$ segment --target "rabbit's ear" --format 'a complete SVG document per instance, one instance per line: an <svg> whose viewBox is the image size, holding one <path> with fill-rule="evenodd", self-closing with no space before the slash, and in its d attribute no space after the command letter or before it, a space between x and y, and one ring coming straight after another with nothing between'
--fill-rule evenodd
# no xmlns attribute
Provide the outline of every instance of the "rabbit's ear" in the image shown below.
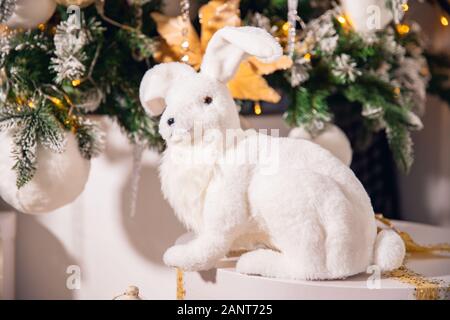
<svg viewBox="0 0 450 320"><path fill-rule="evenodd" d="M201 72L223 82L227 82L233 77L239 66L242 60L251 55L256 57L263 62L273 62L282 56L282 49L278 42L267 32L261 28L251 27L224 27L215 33L211 39L206 50L201 67Z"/></svg>
<svg viewBox="0 0 450 320"><path fill-rule="evenodd" d="M145 73L140 85L140 100L142 105L151 116L157 116L163 113L166 106L165 99L167 92L175 79L181 77L195 73L194 69L187 65L182 63L173 62L171 63L164 63L157 65Z"/></svg>

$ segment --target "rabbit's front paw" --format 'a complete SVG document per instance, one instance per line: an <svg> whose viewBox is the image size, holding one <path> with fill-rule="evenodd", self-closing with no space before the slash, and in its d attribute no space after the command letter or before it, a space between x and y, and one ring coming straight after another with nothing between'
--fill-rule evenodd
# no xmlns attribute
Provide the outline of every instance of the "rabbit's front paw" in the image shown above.
<svg viewBox="0 0 450 320"><path fill-rule="evenodd" d="M163 260L166 265L173 267L178 267L183 269L186 264L188 258L186 255L186 246L184 245L178 245L170 247L164 254L163 259Z"/></svg>
<svg viewBox="0 0 450 320"><path fill-rule="evenodd" d="M170 248L166 251L163 257L164 263L169 266L176 267L180 268L186 271L197 271L209 269L213 265L213 261L209 261L206 256L202 252L202 248L198 246L191 244L187 244L183 245L177 245Z"/></svg>

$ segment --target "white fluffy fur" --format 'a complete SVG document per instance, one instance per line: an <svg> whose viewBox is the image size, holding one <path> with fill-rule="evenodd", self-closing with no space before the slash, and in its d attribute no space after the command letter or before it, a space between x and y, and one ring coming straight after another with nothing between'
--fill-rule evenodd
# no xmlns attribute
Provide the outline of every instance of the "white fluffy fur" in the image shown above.
<svg viewBox="0 0 450 320"><path fill-rule="evenodd" d="M188 244L172 246L164 255L165 264L189 270L208 270L233 247L252 247L256 244L263 244L266 248L244 254L238 261L237 270L243 273L294 279L327 279L342 278L365 271L373 261L373 253L377 252L377 262L382 262L384 267L396 267L405 254L396 249L394 254L382 248L388 243L380 237L376 242L376 228L374 214L369 198L363 187L350 169L328 151L309 141L284 138L277 138L241 130L235 104L222 79L228 79L212 72L186 73L179 77L171 77L166 90L160 86L146 86L146 84L161 81L161 68L168 68L164 73L176 73L177 64L172 63L149 70L142 87L143 96L163 96L166 107L161 117L160 132L168 144L160 168L162 191L181 221L198 236ZM218 32L210 42L214 44L227 38L227 46L233 45L246 52L268 60L279 54L273 50L265 50L277 46L276 41L268 35L253 37L265 32L254 28L227 28ZM242 156L249 152L249 146L258 146L250 153L259 155L258 161L238 164L222 160L235 156ZM226 143L209 129L218 130L223 133L231 129L236 136L237 144ZM207 49L207 64L226 64L227 60L214 62L214 53L221 50L220 46ZM201 135L206 143L196 143L195 123L200 123L204 130ZM277 147L268 151L259 147L268 143ZM232 36L247 40L245 44L232 41ZM234 57L229 67L234 70L239 62ZM201 157L210 161L188 161L196 157ZM206 96L212 97L213 103L203 103ZM171 125L166 121L172 117L176 121Z"/></svg>
<svg viewBox="0 0 450 320"><path fill-rule="evenodd" d="M379 266L383 270L392 270L398 268L402 265L403 261L406 251L405 245L403 241L395 231L391 230L382 230L377 236L375 245L374 258L374 263Z"/></svg>
<svg viewBox="0 0 450 320"><path fill-rule="evenodd" d="M208 44L201 66L202 73L223 82L229 81L234 75L242 60L249 55L255 56L265 62L273 62L282 56L282 49L278 42L272 40L272 36L262 29L250 27L243 27L239 28L233 27L225 27L216 32Z"/></svg>
<svg viewBox="0 0 450 320"><path fill-rule="evenodd" d="M179 79L186 75L195 73L194 70L185 64L179 63L174 63L172 64L161 64L156 66L152 69L152 73L146 73L141 81L140 90L140 99L143 105L152 116L158 116L165 110L165 103L164 99L171 84L175 79ZM152 88L152 90L146 90L146 88Z"/></svg>
<svg viewBox="0 0 450 320"><path fill-rule="evenodd" d="M10 134L4 132L0 134L0 196L9 204L17 210L24 213L34 214L45 213L54 210L67 204L73 201L80 195L84 188L88 178L90 170L90 161L83 158L80 154L75 136L71 133L67 133L67 139L65 152L59 154L49 151L41 146L38 146L37 156L38 164L36 173L32 180L20 189L16 188L16 172L12 169L14 161L11 150L13 144Z"/></svg>

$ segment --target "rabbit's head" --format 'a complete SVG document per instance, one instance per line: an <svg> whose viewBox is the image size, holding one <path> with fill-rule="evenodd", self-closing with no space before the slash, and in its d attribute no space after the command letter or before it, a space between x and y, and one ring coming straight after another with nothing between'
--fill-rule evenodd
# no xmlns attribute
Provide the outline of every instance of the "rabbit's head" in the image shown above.
<svg viewBox="0 0 450 320"><path fill-rule="evenodd" d="M264 62L271 62L279 58L282 54L282 49L276 40L263 29L251 27L225 27L214 34L207 47L201 67L201 71L197 73L194 69L185 64L175 62L160 64L147 71L141 83L140 90L140 99L143 106L151 116L161 116L159 127L160 134L170 144L182 140L187 137L192 138L195 126L201 126L201 130L215 129L223 132L227 129L236 129L240 127L237 109L226 84L234 75L243 59L251 55L255 56Z"/></svg>

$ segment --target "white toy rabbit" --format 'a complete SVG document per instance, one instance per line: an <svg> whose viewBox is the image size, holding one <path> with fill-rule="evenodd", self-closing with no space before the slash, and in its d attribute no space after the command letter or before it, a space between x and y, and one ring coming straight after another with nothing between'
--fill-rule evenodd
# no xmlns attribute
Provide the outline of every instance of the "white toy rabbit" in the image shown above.
<svg viewBox="0 0 450 320"><path fill-rule="evenodd" d="M140 93L141 103L152 116L161 115L159 131L168 144L160 168L162 191L180 220L197 235L190 243L170 247L163 256L167 265L193 271L210 269L235 246L262 244L265 248L251 251L241 256L236 267L238 272L290 279L330 279L343 278L366 271L368 265L377 264L383 272L401 267L406 249L401 238L393 231L384 230L378 234L373 210L368 195L352 171L329 152L309 141L275 137L244 131L240 128L237 109L225 83L233 77L242 59L252 55L268 63L281 57L282 49L274 38L262 29L251 27L225 27L214 34L208 45L199 73L184 63L163 63L146 72L141 84Z"/></svg>

